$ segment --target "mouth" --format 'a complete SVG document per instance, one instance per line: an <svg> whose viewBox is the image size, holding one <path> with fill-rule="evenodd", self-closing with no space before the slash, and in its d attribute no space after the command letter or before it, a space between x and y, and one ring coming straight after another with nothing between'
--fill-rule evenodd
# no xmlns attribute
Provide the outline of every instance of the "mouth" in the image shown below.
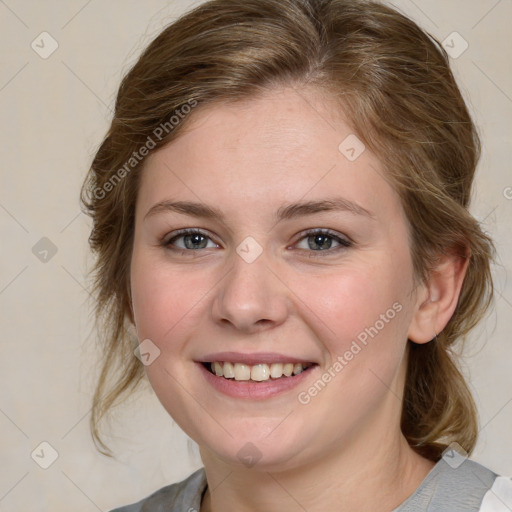
<svg viewBox="0 0 512 512"><path fill-rule="evenodd" d="M303 373L308 371L316 365L316 363L306 363L292 362L282 363L278 362L272 363L259 363L251 365L242 363L225 361L214 361L212 362L205 362L201 363L205 369L215 376L226 380L230 380L240 382L254 382L261 383L269 381L292 378Z"/></svg>
<svg viewBox="0 0 512 512"><path fill-rule="evenodd" d="M306 386L306 382L312 380L320 367L319 362L313 361L308 357L302 358L295 355L271 352L261 352L253 353L228 351L226 352L217 352L203 355L200 360L195 360L196 365L203 377L207 389L211 389L225 396L240 399L259 400L270 399L287 393L300 386Z"/></svg>

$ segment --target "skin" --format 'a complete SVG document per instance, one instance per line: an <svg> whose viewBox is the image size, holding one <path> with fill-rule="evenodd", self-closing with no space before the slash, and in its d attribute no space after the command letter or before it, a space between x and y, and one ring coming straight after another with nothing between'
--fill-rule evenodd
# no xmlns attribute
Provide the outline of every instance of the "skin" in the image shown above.
<svg viewBox="0 0 512 512"><path fill-rule="evenodd" d="M185 131L173 142L147 157L137 200L131 272L132 316L140 340L151 339L161 353L146 369L151 384L165 409L199 446L209 485L200 511L230 511L333 510L390 511L410 496L434 465L416 454L408 445L400 430L401 399L405 376L408 340L425 344L443 329L454 311L466 267L458 258L445 256L428 282L415 286L408 236L408 224L398 196L385 178L379 159L367 149L352 163L337 148L352 131L336 106L316 89L275 88L247 101L198 108L190 117ZM229 398L210 387L194 362L207 353L222 351L283 353L319 363L298 388L265 400ZM296 399L326 372L365 328L371 326L397 302L403 307L307 405ZM337 195L368 209L372 216L330 210L275 222L275 213L281 206L302 201L325 200ZM162 200L191 201L219 209L225 217L223 221L166 211L145 217L149 210ZM319 228L328 229L353 244L346 248L330 238L331 248L319 250L303 231ZM208 235L206 248L183 249L184 238L172 239L177 229L198 228ZM235 250L250 235L262 249L260 257L248 264ZM250 468L239 459L238 451L250 441L261 458Z"/></svg>

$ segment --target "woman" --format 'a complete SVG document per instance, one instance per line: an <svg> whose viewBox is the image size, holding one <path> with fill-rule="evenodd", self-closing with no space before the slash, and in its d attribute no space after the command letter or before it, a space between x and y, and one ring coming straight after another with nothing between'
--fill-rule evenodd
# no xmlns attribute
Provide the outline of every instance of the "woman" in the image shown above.
<svg viewBox="0 0 512 512"><path fill-rule="evenodd" d="M95 397L92 421L95 440L105 450L96 425L109 408L146 374L163 407L198 445L205 468L121 511L334 510L338 511L501 510L511 481L468 459L477 437L476 410L469 390L453 359L451 348L481 319L492 298L490 266L494 246L468 211L472 181L479 154L479 139L441 47L410 20L389 7L370 1L326 0L211 0L167 27L150 45L121 83L112 125L93 162L81 196L94 224L89 242L97 254L98 315L105 323L105 362Z"/></svg>

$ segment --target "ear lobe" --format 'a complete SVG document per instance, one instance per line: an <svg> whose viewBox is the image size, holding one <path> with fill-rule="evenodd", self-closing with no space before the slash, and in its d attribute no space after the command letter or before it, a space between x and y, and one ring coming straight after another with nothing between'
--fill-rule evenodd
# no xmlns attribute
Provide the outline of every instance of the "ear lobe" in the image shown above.
<svg viewBox="0 0 512 512"><path fill-rule="evenodd" d="M462 286L469 262L469 256L463 256L452 252L441 256L437 265L431 272L428 281L419 286L417 292L417 301L409 329L408 338L415 343L427 343L437 336L445 327L451 318L457 306Z"/></svg>

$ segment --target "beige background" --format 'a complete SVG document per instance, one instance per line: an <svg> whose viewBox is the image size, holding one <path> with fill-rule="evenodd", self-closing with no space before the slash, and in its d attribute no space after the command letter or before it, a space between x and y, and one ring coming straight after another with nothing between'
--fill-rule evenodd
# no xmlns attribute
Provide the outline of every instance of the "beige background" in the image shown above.
<svg viewBox="0 0 512 512"><path fill-rule="evenodd" d="M164 484L184 478L201 464L195 447L189 448L186 436L173 423L150 392L142 391L117 413L110 439L118 459L108 459L95 452L87 429L94 370L95 340L88 302L86 270L91 261L87 245L89 221L78 209L79 188L95 149L105 133L119 80L146 44L167 24L193 4L187 1L140 0L50 0L46 1L4 0L0 2L0 42L2 47L0 75L1 163L0 216L1 241L0 300L2 336L0 422L0 511L103 511L139 499ZM501 260L494 268L497 285L496 306L486 322L473 334L467 364L481 417L481 438L473 458L502 474L512 475L512 345L511 341L512 291L507 275L512 267L512 171L512 122L512 2L508 0L398 0L394 3L442 41L455 30L470 44L467 50L452 63L483 134L484 150L478 176L473 211L496 240ZM48 469L41 469L30 456L43 440L49 443L60 455ZM58 251L43 263L32 250L43 236L49 238ZM37 37L45 30L60 46L45 60L30 47L33 40L41 53L51 48L48 36ZM39 447L39 461L47 461L51 450L43 447L44 457Z"/></svg>

